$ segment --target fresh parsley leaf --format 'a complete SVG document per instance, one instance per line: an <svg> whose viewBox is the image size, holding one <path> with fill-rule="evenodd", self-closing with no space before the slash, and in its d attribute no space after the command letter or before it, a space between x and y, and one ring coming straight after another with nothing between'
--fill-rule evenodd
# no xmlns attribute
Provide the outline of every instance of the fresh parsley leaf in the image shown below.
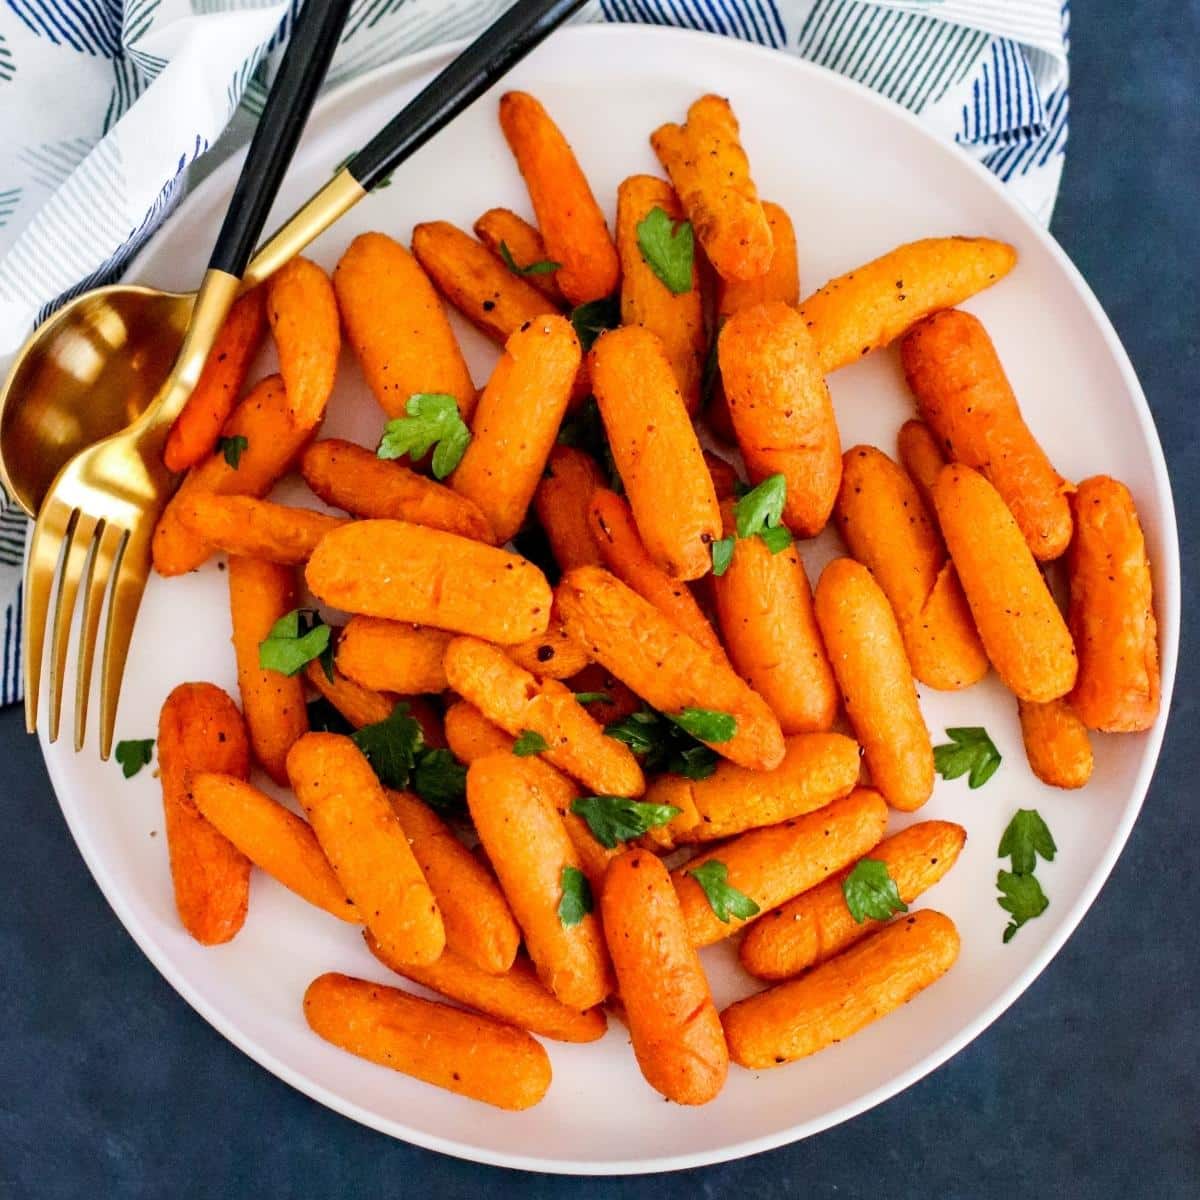
<svg viewBox="0 0 1200 1200"><path fill-rule="evenodd" d="M708 779L715 771L718 760L717 754L707 746L698 743L679 749L674 750L667 761L666 770L694 781Z"/></svg>
<svg viewBox="0 0 1200 1200"><path fill-rule="evenodd" d="M575 700L581 705L585 705L593 703L602 703L609 704L613 703L612 697L609 693L601 691L581 691L574 693Z"/></svg>
<svg viewBox="0 0 1200 1200"><path fill-rule="evenodd" d="M548 744L540 733L532 730L523 729L520 734L515 740L512 747L512 752L515 756L522 757L532 756L543 752L549 749Z"/></svg>
<svg viewBox="0 0 1200 1200"><path fill-rule="evenodd" d="M793 540L790 532L783 524L762 529L758 535L760 539L767 547L773 555L786 551L791 547Z"/></svg>
<svg viewBox="0 0 1200 1200"><path fill-rule="evenodd" d="M626 744L642 761L643 769L648 772L667 771L695 781L706 779L714 773L717 761L716 753L689 735L684 729L668 720L656 710L645 708L605 727L605 733Z"/></svg>
<svg viewBox="0 0 1200 1200"><path fill-rule="evenodd" d="M732 714L700 708L688 707L668 718L700 741L719 744L729 741L735 736L737 725L736 719Z"/></svg>
<svg viewBox="0 0 1200 1200"><path fill-rule="evenodd" d="M745 538L762 534L764 530L779 527L786 499L786 478L780 473L769 476L747 492L734 504L738 537Z"/></svg>
<svg viewBox="0 0 1200 1200"><path fill-rule="evenodd" d="M694 255L694 235L691 223L685 220L676 222L660 207L655 207L637 224L636 231L638 244L643 258L657 278L675 295L684 294L692 290Z"/></svg>
<svg viewBox="0 0 1200 1200"><path fill-rule="evenodd" d="M235 435L231 437L219 437L216 446L217 451L221 453L228 466L234 470L238 469L242 453L248 448L249 443L247 438L243 435Z"/></svg>
<svg viewBox="0 0 1200 1200"><path fill-rule="evenodd" d="M579 924L593 909L593 897L586 876L577 868L569 865L562 868L560 883L562 895L556 911L561 923L565 927L571 927Z"/></svg>
<svg viewBox="0 0 1200 1200"><path fill-rule="evenodd" d="M423 748L423 734L419 722L409 714L409 704L402 702L397 704L390 715L380 722L362 727L351 735L351 739L368 760L383 786L401 790L407 787L419 753Z"/></svg>
<svg viewBox="0 0 1200 1200"><path fill-rule="evenodd" d="M995 773L1001 762L1001 755L983 727L958 727L945 729L952 742L934 747L934 758L936 771L946 780L952 780L969 773L968 782L971 789L982 787Z"/></svg>
<svg viewBox="0 0 1200 1200"><path fill-rule="evenodd" d="M330 648L332 629L310 610L297 609L283 616L273 625L266 638L259 645L259 667L265 670L273 670L288 676L294 676L309 662L322 656Z"/></svg>
<svg viewBox="0 0 1200 1200"><path fill-rule="evenodd" d="M431 807L438 810L451 813L460 812L464 806L467 768L447 749L424 749L418 755L412 775L412 786L417 795Z"/></svg>
<svg viewBox="0 0 1200 1200"><path fill-rule="evenodd" d="M142 767L148 765L152 760L155 738L135 740L122 740L117 742L114 751L114 756L122 768L124 778L128 779L138 774Z"/></svg>
<svg viewBox="0 0 1200 1200"><path fill-rule="evenodd" d="M576 799L571 806L571 811L584 818L596 839L607 849L613 849L619 844L640 836L649 829L664 825L682 811L676 806L641 802L623 797L607 795L597 795Z"/></svg>
<svg viewBox="0 0 1200 1200"><path fill-rule="evenodd" d="M745 920L757 915L761 911L758 904L750 897L727 883L727 865L715 858L685 872L696 880L704 892L712 910L719 920L727 924L733 916Z"/></svg>
<svg viewBox="0 0 1200 1200"><path fill-rule="evenodd" d="M712 571L715 576L722 576L728 569L731 563L735 547L736 540L735 536L731 535L714 541L711 546L712 558Z"/></svg>
<svg viewBox="0 0 1200 1200"><path fill-rule="evenodd" d="M1018 809L1005 830L999 844L998 855L1002 858L1010 855L1013 874L1028 875L1033 873L1039 855L1048 862L1053 861L1057 848L1050 832L1044 821L1036 810Z"/></svg>
<svg viewBox="0 0 1200 1200"><path fill-rule="evenodd" d="M658 749L662 736L660 727L662 723L660 714L648 709L643 709L607 726L604 733L627 745L635 755L649 755Z"/></svg>
<svg viewBox="0 0 1200 1200"><path fill-rule="evenodd" d="M561 426L557 440L561 444L584 450L604 466L611 489L621 494L624 488L613 457L598 405L594 397L589 397L574 416Z"/></svg>
<svg viewBox="0 0 1200 1200"><path fill-rule="evenodd" d="M706 409L713 397L720 371L719 364L719 337L727 318L721 317L716 325L701 376L701 403Z"/></svg>
<svg viewBox="0 0 1200 1200"><path fill-rule="evenodd" d="M570 319L578 337L583 353L589 351L601 332L619 327L621 318L619 297L615 295L579 305L570 313Z"/></svg>
<svg viewBox="0 0 1200 1200"><path fill-rule="evenodd" d="M326 732L347 735L353 733L354 727L332 703L321 695L307 703L308 729L314 732Z"/></svg>
<svg viewBox="0 0 1200 1200"><path fill-rule="evenodd" d="M501 241L499 247L499 254L508 269L513 273L519 276L541 275L553 273L562 267L562 263L550 260L540 260L523 267L519 266L515 261L509 248L505 242Z"/></svg>
<svg viewBox="0 0 1200 1200"><path fill-rule="evenodd" d="M997 886L1001 894L997 899L1000 907L1011 914L1012 919L1004 931L1002 941L1007 944L1024 923L1041 915L1050 904L1035 875L1017 873L1000 870L997 879Z"/></svg>
<svg viewBox="0 0 1200 1200"><path fill-rule="evenodd" d="M435 393L419 393L410 397L406 404L406 416L388 421L377 450L380 459L395 459L408 455L416 460L433 448L432 469L436 479L444 479L458 466L471 440L471 433L460 415L457 402L453 396Z"/></svg>
<svg viewBox="0 0 1200 1200"><path fill-rule="evenodd" d="M896 883L889 872L886 864L879 860L864 858L858 862L841 885L848 909L856 922L860 924L868 918L883 921L888 920L895 912L908 912L908 907L902 900Z"/></svg>

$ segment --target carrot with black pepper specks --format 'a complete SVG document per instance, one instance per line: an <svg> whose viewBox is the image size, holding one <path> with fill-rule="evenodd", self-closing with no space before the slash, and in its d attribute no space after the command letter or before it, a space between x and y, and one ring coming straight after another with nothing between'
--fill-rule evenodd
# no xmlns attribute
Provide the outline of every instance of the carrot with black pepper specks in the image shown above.
<svg viewBox="0 0 1200 1200"><path fill-rule="evenodd" d="M298 425L312 427L321 419L334 386L341 346L341 334L338 307L331 281L322 268L308 259L296 256L271 276L266 285L266 309L293 418Z"/></svg>
<svg viewBox="0 0 1200 1200"><path fill-rule="evenodd" d="M443 657L453 635L444 631L400 622L356 615L346 623L337 644L336 665L346 677L372 690L405 694L442 692L446 685Z"/></svg>
<svg viewBox="0 0 1200 1200"><path fill-rule="evenodd" d="M557 444L552 450L534 496L534 509L559 567L563 572L582 565L601 565L602 558L589 524L589 505L596 490L604 486L604 476L592 456L572 447Z"/></svg>
<svg viewBox="0 0 1200 1200"><path fill-rule="evenodd" d="M502 255L501 246L505 247L518 268L525 270L532 266L552 262L547 253L543 238L536 227L509 209L493 208L481 215L472 228L481 242L497 256ZM564 299L556 280L557 269L550 271L527 273L522 277L560 307Z"/></svg>

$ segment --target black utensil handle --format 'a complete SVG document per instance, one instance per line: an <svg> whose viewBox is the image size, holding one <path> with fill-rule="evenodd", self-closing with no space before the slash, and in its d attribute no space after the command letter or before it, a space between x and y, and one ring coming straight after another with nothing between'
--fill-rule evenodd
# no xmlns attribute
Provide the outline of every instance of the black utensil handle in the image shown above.
<svg viewBox="0 0 1200 1200"><path fill-rule="evenodd" d="M249 261L328 68L350 9L351 0L304 0L251 143L209 262L210 268L240 277Z"/></svg>
<svg viewBox="0 0 1200 1200"><path fill-rule="evenodd" d="M582 7L586 0L519 0L481 34L346 165L349 173L368 191L474 101L563 22Z"/></svg>

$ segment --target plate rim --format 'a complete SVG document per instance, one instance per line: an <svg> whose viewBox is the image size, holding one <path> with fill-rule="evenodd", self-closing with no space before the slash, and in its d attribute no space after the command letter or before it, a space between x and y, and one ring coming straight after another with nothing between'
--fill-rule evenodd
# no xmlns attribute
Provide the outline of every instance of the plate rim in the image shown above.
<svg viewBox="0 0 1200 1200"><path fill-rule="evenodd" d="M1161 705L1157 722L1146 734L1146 751L1131 789L1136 801L1128 807L1098 863L1058 929L1015 980L949 1040L889 1081L821 1116L782 1130L709 1150L633 1160L543 1159L520 1153L506 1153L430 1133L384 1117L342 1097L264 1048L216 1011L181 978L124 899L120 886L96 855L59 795L65 789L56 763L67 749L50 750L43 721L38 737L55 797L79 853L114 914L165 981L210 1025L250 1059L314 1101L362 1125L412 1145L484 1165L556 1175L601 1176L657 1174L729 1162L798 1142L850 1120L899 1094L949 1060L988 1029L1044 971L1078 927L1108 879L1141 812L1160 757L1174 691L1180 634L1181 574L1177 513L1165 455L1149 403L1120 336L1087 282L1056 239L983 165L933 133L915 114L841 74L782 50L707 31L629 22L583 23L560 28L553 38L585 39L647 37L670 41L721 43L724 52L768 58L799 72L814 74L907 124L948 158L984 179L1006 208L1047 250L1084 305L1112 355L1133 405L1150 454L1151 471L1166 500L1159 539L1164 568L1156 577L1156 613L1160 629ZM442 64L472 39L439 43L382 65L331 88L319 98L314 114L394 75L397 83ZM136 279L152 245L170 232L190 207L224 184L246 152L242 149L229 157L191 191L131 261L123 277Z"/></svg>

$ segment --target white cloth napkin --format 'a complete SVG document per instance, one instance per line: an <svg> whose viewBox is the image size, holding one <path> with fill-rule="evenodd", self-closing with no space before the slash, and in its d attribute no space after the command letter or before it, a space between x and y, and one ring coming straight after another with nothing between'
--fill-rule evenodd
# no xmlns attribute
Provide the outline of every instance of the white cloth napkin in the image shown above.
<svg viewBox="0 0 1200 1200"><path fill-rule="evenodd" d="M197 159L206 171L245 142L263 103L272 69L300 0L9 0L0 11L0 372L30 330L67 296L118 278L131 258L185 193ZM580 20L671 24L716 32L777 47L839 72L904 105L988 167L1042 220L1048 222L1057 192L1068 132L1067 2L1051 0L591 0ZM508 6L511 0L356 0L329 74L328 87L424 47L476 33ZM20 576L26 521L16 506L0 507L0 704L20 698Z"/></svg>

